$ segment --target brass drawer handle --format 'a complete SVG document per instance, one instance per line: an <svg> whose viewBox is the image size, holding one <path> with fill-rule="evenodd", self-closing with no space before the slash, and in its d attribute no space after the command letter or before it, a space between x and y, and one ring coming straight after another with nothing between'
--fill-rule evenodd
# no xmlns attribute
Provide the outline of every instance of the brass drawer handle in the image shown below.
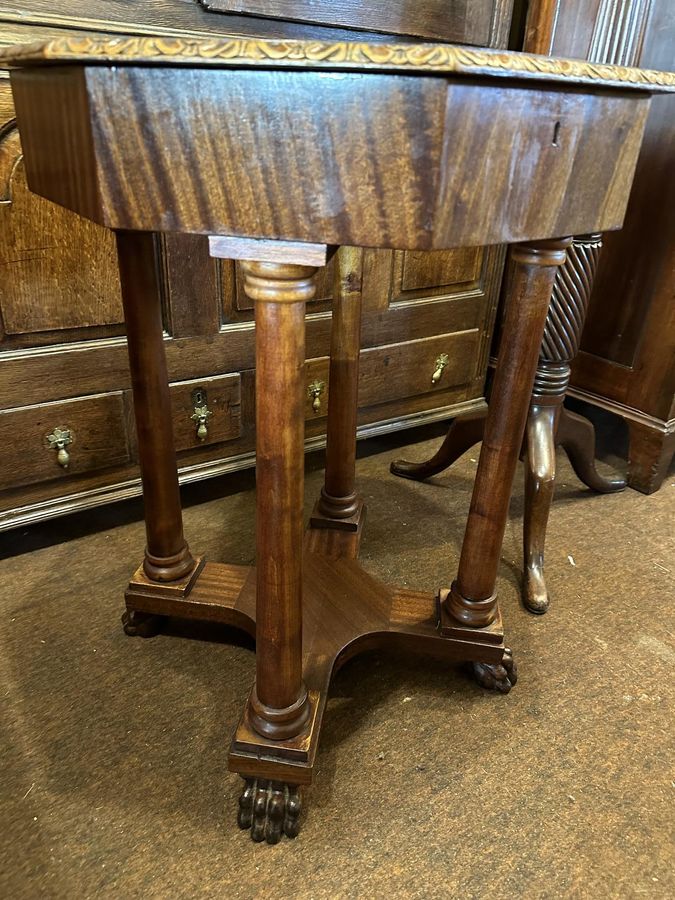
<svg viewBox="0 0 675 900"><path fill-rule="evenodd" d="M197 427L196 434L198 440L203 441L208 437L208 419L214 414L208 409L206 391L203 389L196 389L192 394L192 399L194 410L190 418L195 422Z"/></svg>
<svg viewBox="0 0 675 900"><path fill-rule="evenodd" d="M434 384L438 383L442 376L444 368L446 367L449 361L449 355L443 352L437 359L434 366L436 367L431 379L431 383Z"/></svg>
<svg viewBox="0 0 675 900"><path fill-rule="evenodd" d="M69 428L62 427L55 427L52 433L46 435L46 441L49 448L57 451L57 462L63 469L68 468L70 460L70 455L66 447L72 443L74 439L74 435Z"/></svg>
<svg viewBox="0 0 675 900"><path fill-rule="evenodd" d="M312 408L315 414L319 412L321 408L321 396L325 390L325 382L318 380L314 380L308 387L308 396L312 401Z"/></svg>

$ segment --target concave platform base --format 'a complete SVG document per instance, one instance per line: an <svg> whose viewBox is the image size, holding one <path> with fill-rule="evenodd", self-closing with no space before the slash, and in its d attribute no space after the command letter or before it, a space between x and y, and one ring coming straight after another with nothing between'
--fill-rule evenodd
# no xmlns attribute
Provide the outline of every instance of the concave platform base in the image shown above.
<svg viewBox="0 0 675 900"><path fill-rule="evenodd" d="M331 677L343 662L363 651L381 647L448 660L470 661L498 667L505 654L501 616L486 628L469 628L457 622L450 633L441 634L438 596L428 593L389 586L367 574L355 557L359 546L352 533L310 528L306 535L303 565L303 677L309 693L312 710L308 727L299 737L277 742L259 736L250 723L248 702L236 730L230 750L228 767L246 780L239 819L243 827L251 827L254 838L276 841L281 834L296 830L289 825L287 831L278 824L283 819L281 805L298 800L289 787L310 784ZM189 591L167 591L164 585L155 587L137 573L126 592L127 617L175 617L215 622L238 627L255 637L255 568L200 562L201 568L192 580ZM253 822L258 794L258 807L266 811Z"/></svg>

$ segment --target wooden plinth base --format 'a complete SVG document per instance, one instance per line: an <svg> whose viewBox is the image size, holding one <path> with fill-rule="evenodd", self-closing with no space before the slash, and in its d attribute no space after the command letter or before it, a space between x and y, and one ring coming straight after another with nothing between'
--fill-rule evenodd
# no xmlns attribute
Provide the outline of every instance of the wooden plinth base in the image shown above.
<svg viewBox="0 0 675 900"><path fill-rule="evenodd" d="M358 499L355 513L347 518L339 519L325 515L320 508L320 501L317 501L310 517L310 527L313 529L328 529L340 531L356 532L362 529L365 516L365 512L366 508L363 499Z"/></svg>
<svg viewBox="0 0 675 900"><path fill-rule="evenodd" d="M450 630L445 616L445 635L441 635L439 600L434 594L388 586L369 575L352 556L351 534L320 529L320 537L336 555L332 557L307 549L304 554L303 645L306 649L303 674L314 708L307 733L293 740L276 742L258 736L248 723L248 706L235 733L230 759L230 770L304 784L310 782L315 744L311 737L319 730L331 677L344 661L365 650L385 646L450 660L463 660L499 664L505 651L500 618L486 628L470 628L456 622ZM197 575L188 594L170 594L162 584L155 592L149 583L132 582L126 594L128 612L202 620L238 627L255 637L255 568L207 562ZM309 531L307 543L315 548L319 539ZM341 542L348 555L336 556Z"/></svg>
<svg viewBox="0 0 675 900"><path fill-rule="evenodd" d="M383 646L408 655L411 651L445 660L469 661L492 670L500 666L506 653L500 616L487 628L472 628L448 619L435 594L388 586L365 572L356 558L361 530L354 532L310 528L306 535L303 562L303 678L309 693L312 712L307 730L293 740L273 741L262 737L251 727L248 702L234 735L229 756L229 769L240 774L246 781L239 818L243 828L255 820L255 804L286 803L291 811L299 809L298 786L310 784L330 682L334 673L346 661L360 652ZM255 568L206 562L190 578L190 588L171 591L135 576L126 593L127 616L177 617L215 622L238 627L255 637ZM272 826L264 819L251 832L264 835ZM286 833L298 830L294 818ZM278 840L276 824L270 832Z"/></svg>

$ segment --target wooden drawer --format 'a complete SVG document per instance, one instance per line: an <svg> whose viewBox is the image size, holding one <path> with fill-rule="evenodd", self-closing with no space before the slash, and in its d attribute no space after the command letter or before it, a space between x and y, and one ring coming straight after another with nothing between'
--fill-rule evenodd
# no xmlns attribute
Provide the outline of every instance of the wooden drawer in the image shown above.
<svg viewBox="0 0 675 900"><path fill-rule="evenodd" d="M178 382L171 385L172 417L176 450L181 451L226 442L241 436L241 379L239 374L228 374L210 378ZM198 410L202 410L205 406L207 411L204 423L206 434L200 437L198 433L200 423Z"/></svg>
<svg viewBox="0 0 675 900"><path fill-rule="evenodd" d="M17 487L90 472L108 467L124 465L130 461L123 392L114 392L68 401L49 403L0 411L0 444L3 448L3 465L0 469L0 488ZM63 448L68 455L67 466L58 463L58 449L48 437L55 434L55 428L69 433L70 442Z"/></svg>
<svg viewBox="0 0 675 900"><path fill-rule="evenodd" d="M480 334L476 328L464 331L445 334L363 350L360 355L359 407L367 407L390 401L439 392L467 383L474 379ZM306 419L314 419L327 414L329 358L323 357L306 361L307 378ZM437 370L441 373L436 381L431 381ZM318 393L319 406L314 403Z"/></svg>

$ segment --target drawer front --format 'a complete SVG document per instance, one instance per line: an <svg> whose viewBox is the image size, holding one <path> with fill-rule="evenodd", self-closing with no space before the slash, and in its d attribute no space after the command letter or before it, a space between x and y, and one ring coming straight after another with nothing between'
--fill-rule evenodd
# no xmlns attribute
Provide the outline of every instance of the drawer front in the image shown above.
<svg viewBox="0 0 675 900"><path fill-rule="evenodd" d="M130 461L127 433L124 397L121 391L74 400L43 404L4 411L0 412L0 445L3 449L3 464L0 468L0 488L17 487L90 472L108 467L124 465Z"/></svg>
<svg viewBox="0 0 675 900"><path fill-rule="evenodd" d="M359 407L366 407L395 400L443 391L469 382L475 375L480 333L477 328L465 331L446 334L364 350L360 353L359 390ZM323 357L307 361L306 367L307 386L305 410L307 420L327 415L329 358Z"/></svg>
<svg viewBox="0 0 675 900"><path fill-rule="evenodd" d="M193 380L173 383L170 388L174 437L177 452L225 442L238 438L241 434L241 379L239 374L229 374L205 379Z"/></svg>
<svg viewBox="0 0 675 900"><path fill-rule="evenodd" d="M493 12L498 0L429 0L416 0L415 4L406 0L342 0L338 4L332 0L208 0L209 10L231 13L244 13L250 15L377 32L430 38L440 40L480 44L487 44L490 39L490 29Z"/></svg>

